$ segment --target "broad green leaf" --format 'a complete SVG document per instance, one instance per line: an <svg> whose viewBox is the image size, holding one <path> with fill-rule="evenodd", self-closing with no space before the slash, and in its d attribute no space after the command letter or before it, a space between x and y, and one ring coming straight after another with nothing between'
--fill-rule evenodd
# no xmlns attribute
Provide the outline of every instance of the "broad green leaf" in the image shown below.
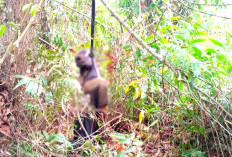
<svg viewBox="0 0 232 157"><path fill-rule="evenodd" d="M38 6L39 5L35 4L33 5L32 6L30 12L31 15L35 15L35 14L37 10Z"/></svg>
<svg viewBox="0 0 232 157"><path fill-rule="evenodd" d="M198 43L205 42L207 40L205 39L195 39L190 42L192 43L195 44L193 43Z"/></svg>
<svg viewBox="0 0 232 157"><path fill-rule="evenodd" d="M22 11L23 13L29 8L30 8L33 3L29 3L27 4L22 7Z"/></svg>
<svg viewBox="0 0 232 157"><path fill-rule="evenodd" d="M230 65L227 70L227 71L230 75L232 72L232 65Z"/></svg>
<svg viewBox="0 0 232 157"><path fill-rule="evenodd" d="M208 53L205 54L210 55L214 53L216 53L216 51L214 49L210 48L209 48L204 51Z"/></svg>
<svg viewBox="0 0 232 157"><path fill-rule="evenodd" d="M7 27L4 25L0 25L0 37L3 35Z"/></svg>
<svg viewBox="0 0 232 157"><path fill-rule="evenodd" d="M14 88L13 90L14 90L21 86L22 85L27 84L29 80L25 79L21 79L23 80L20 80Z"/></svg>
<svg viewBox="0 0 232 157"><path fill-rule="evenodd" d="M38 83L36 83L32 81L31 81L27 84L26 89L26 91L28 94L35 95L38 89L38 85L39 87Z"/></svg>
<svg viewBox="0 0 232 157"><path fill-rule="evenodd" d="M154 49L160 50L160 46L159 48L158 44L156 44L155 42L151 44L151 47L156 48Z"/></svg>
<svg viewBox="0 0 232 157"><path fill-rule="evenodd" d="M148 43L153 43L155 41L154 36L155 35L150 35L152 36L149 36L144 40Z"/></svg>
<svg viewBox="0 0 232 157"><path fill-rule="evenodd" d="M218 53L216 56L218 60L223 61L221 62L226 62L227 61L227 57L225 55Z"/></svg>
<svg viewBox="0 0 232 157"><path fill-rule="evenodd" d="M198 59L201 58L202 53L201 50L196 47L194 47L192 48L195 53L194 52L194 56Z"/></svg>
<svg viewBox="0 0 232 157"><path fill-rule="evenodd" d="M199 35L206 36L209 35L205 32L195 32L194 35Z"/></svg>
<svg viewBox="0 0 232 157"><path fill-rule="evenodd" d="M213 44L217 46L224 47L224 45L220 42L214 39L210 38L209 39Z"/></svg>

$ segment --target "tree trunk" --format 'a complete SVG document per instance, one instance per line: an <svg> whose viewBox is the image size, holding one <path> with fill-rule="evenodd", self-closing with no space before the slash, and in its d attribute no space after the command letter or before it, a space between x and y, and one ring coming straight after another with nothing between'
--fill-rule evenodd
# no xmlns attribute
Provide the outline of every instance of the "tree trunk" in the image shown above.
<svg viewBox="0 0 232 157"><path fill-rule="evenodd" d="M27 51L33 47L33 39L36 37L35 26L31 26L17 47L14 47L0 68L0 156L1 154L1 139L8 137L12 139L14 133L14 129L16 121L13 121L14 118L12 113L5 112L6 110L10 110L16 109L18 105L17 101L19 96L19 90L13 90L17 80L15 79L14 75L18 74L25 75L27 68ZM16 39L19 34L23 31L28 22L30 18L30 14L22 13L22 7L30 1L28 0L0 0L0 23L8 26L4 34L0 39L0 59L2 57L10 43ZM11 21L13 22L19 27L17 32L7 23Z"/></svg>

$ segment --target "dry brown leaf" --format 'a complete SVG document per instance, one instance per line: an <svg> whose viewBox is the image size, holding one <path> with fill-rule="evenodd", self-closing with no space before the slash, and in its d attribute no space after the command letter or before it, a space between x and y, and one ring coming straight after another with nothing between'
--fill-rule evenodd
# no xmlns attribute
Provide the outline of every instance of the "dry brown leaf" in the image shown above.
<svg viewBox="0 0 232 157"><path fill-rule="evenodd" d="M5 89L2 93L1 91L0 94L2 94L7 102L8 100L8 93Z"/></svg>
<svg viewBox="0 0 232 157"><path fill-rule="evenodd" d="M1 118L0 120L0 127L3 123L4 125L4 122Z"/></svg>
<svg viewBox="0 0 232 157"><path fill-rule="evenodd" d="M117 151L116 149L117 153L119 153L124 150L125 150L125 146L124 145L120 145L117 149Z"/></svg>
<svg viewBox="0 0 232 157"><path fill-rule="evenodd" d="M4 107L3 106L5 103L0 101L0 107Z"/></svg>
<svg viewBox="0 0 232 157"><path fill-rule="evenodd" d="M11 142L5 138L2 138L0 141L0 145L9 144Z"/></svg>
<svg viewBox="0 0 232 157"><path fill-rule="evenodd" d="M7 125L1 125L0 132L5 135L9 137L9 138L13 138L12 137L10 130L10 127Z"/></svg>

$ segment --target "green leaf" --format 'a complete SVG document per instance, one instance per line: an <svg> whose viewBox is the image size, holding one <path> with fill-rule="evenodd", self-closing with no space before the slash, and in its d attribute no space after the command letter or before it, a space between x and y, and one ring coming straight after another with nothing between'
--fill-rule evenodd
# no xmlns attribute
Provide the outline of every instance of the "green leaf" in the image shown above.
<svg viewBox="0 0 232 157"><path fill-rule="evenodd" d="M15 30L19 29L18 28L16 24L12 21L10 21L6 22L14 28L14 30Z"/></svg>
<svg viewBox="0 0 232 157"><path fill-rule="evenodd" d="M194 76L198 77L199 76L201 72L201 68L199 64L192 63L191 65L193 73L194 73Z"/></svg>
<svg viewBox="0 0 232 157"><path fill-rule="evenodd" d="M118 139L123 139L121 140L126 139L126 136L124 134L116 133L112 133L109 135Z"/></svg>
<svg viewBox="0 0 232 157"><path fill-rule="evenodd" d="M210 55L217 52L214 50L215 49L209 48L205 50L205 51L207 55Z"/></svg>
<svg viewBox="0 0 232 157"><path fill-rule="evenodd" d="M155 8L157 12L157 13L161 15L162 14L161 10L157 7L155 7Z"/></svg>
<svg viewBox="0 0 232 157"><path fill-rule="evenodd" d="M182 40L183 42L185 40L184 36L180 35L179 35L174 36L178 39Z"/></svg>
<svg viewBox="0 0 232 157"><path fill-rule="evenodd" d="M142 146L143 143L144 142L137 139L136 138L133 142L134 145L138 146Z"/></svg>
<svg viewBox="0 0 232 157"><path fill-rule="evenodd" d="M192 43L195 44L193 43L198 43L205 42L207 40L205 39L196 39L190 42Z"/></svg>
<svg viewBox="0 0 232 157"><path fill-rule="evenodd" d="M205 128L204 127L200 127L199 130L199 131L201 134L205 134Z"/></svg>
<svg viewBox="0 0 232 157"><path fill-rule="evenodd" d="M205 32L195 32L194 35L199 35L200 37L200 35L204 36L208 36L209 35Z"/></svg>
<svg viewBox="0 0 232 157"><path fill-rule="evenodd" d="M22 11L23 13L29 8L30 8L33 3L29 3L27 4L22 7Z"/></svg>
<svg viewBox="0 0 232 157"><path fill-rule="evenodd" d="M49 86L48 85L48 83L46 79L42 74L41 77L41 78L45 87Z"/></svg>
<svg viewBox="0 0 232 157"><path fill-rule="evenodd" d="M148 43L153 43L155 41L154 36L155 35L151 35L151 36L146 37L145 41Z"/></svg>
<svg viewBox="0 0 232 157"><path fill-rule="evenodd" d="M220 42L214 39L210 38L209 39L213 44L217 46L224 47L224 45Z"/></svg>
<svg viewBox="0 0 232 157"><path fill-rule="evenodd" d="M196 77L191 77L190 79L189 86L190 84L190 89L193 90L194 88L194 81Z"/></svg>
<svg viewBox="0 0 232 157"><path fill-rule="evenodd" d="M38 86L38 89L37 94L40 95L42 93L43 89L42 83L41 82Z"/></svg>
<svg viewBox="0 0 232 157"><path fill-rule="evenodd" d="M117 139L118 141L119 142L123 144L128 144L129 145L132 141L128 139Z"/></svg>
<svg viewBox="0 0 232 157"><path fill-rule="evenodd" d="M159 45L158 47L158 43L157 45L155 42L151 44L151 47L156 48L154 49L160 50Z"/></svg>
<svg viewBox="0 0 232 157"><path fill-rule="evenodd" d="M201 50L196 47L194 47L192 48L195 53L194 52L194 56L198 59L201 58L202 53Z"/></svg>
<svg viewBox="0 0 232 157"><path fill-rule="evenodd" d="M227 70L227 71L230 75L232 72L232 65L230 65Z"/></svg>
<svg viewBox="0 0 232 157"><path fill-rule="evenodd" d="M171 21L176 21L180 19L180 16L175 16L171 18Z"/></svg>
<svg viewBox="0 0 232 157"><path fill-rule="evenodd" d="M13 90L14 90L23 85L28 83L28 80L27 79L23 79L21 80L20 80L14 88Z"/></svg>
<svg viewBox="0 0 232 157"><path fill-rule="evenodd" d="M35 15L35 14L37 10L38 6L39 5L35 4L33 5L32 6L30 12L31 15Z"/></svg>
<svg viewBox="0 0 232 157"><path fill-rule="evenodd" d="M0 37L3 35L7 27L4 25L0 25Z"/></svg>
<svg viewBox="0 0 232 157"><path fill-rule="evenodd" d="M47 131L43 130L43 134L46 140L49 138L49 133L48 135Z"/></svg>
<svg viewBox="0 0 232 157"><path fill-rule="evenodd" d="M135 146L131 146L129 147L125 150L120 152L120 155L124 155L128 153L133 152L137 149L136 148Z"/></svg>
<svg viewBox="0 0 232 157"><path fill-rule="evenodd" d="M223 61L221 62L226 62L227 61L227 57L225 55L218 53L216 56L218 60Z"/></svg>
<svg viewBox="0 0 232 157"><path fill-rule="evenodd" d="M156 120L152 122L149 126L144 129L145 130L150 130L148 129L158 123L158 120Z"/></svg>
<svg viewBox="0 0 232 157"><path fill-rule="evenodd" d="M56 137L55 134L53 134L48 138L47 139L46 141L48 142L52 142Z"/></svg>
<svg viewBox="0 0 232 157"><path fill-rule="evenodd" d="M52 93L46 90L46 97L45 98L46 102L53 102L53 98Z"/></svg>
<svg viewBox="0 0 232 157"><path fill-rule="evenodd" d="M123 49L126 51L131 51L132 50L132 46L129 44L127 44L123 46Z"/></svg>
<svg viewBox="0 0 232 157"><path fill-rule="evenodd" d="M14 77L16 78L29 79L29 77L22 75L15 75Z"/></svg>
<svg viewBox="0 0 232 157"><path fill-rule="evenodd" d="M26 89L26 93L33 95L35 95L38 89L38 85L39 87L38 83L36 83L32 81L30 81L27 85Z"/></svg>

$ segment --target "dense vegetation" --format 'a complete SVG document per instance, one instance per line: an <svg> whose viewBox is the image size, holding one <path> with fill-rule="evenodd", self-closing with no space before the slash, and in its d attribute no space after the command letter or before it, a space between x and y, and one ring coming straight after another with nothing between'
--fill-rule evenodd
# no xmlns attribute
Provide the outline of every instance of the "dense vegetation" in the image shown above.
<svg viewBox="0 0 232 157"><path fill-rule="evenodd" d="M111 107L110 120L111 128L91 140L87 140L82 147L74 149L70 141L73 136L73 122L76 114L72 106L84 103L84 96L77 79L79 74L74 61L74 56L68 49L73 46L78 49L90 47L91 0L30 0L23 2L0 0L0 18L5 17L0 26L0 67L0 155L17 156L65 156L69 153L78 153L84 156L192 156L196 157L213 156L232 156L232 47L231 43L232 35L232 17L229 13L232 8L232 4L225 0L130 0L108 1L106 7L103 0L97 0L95 40L96 56L101 75L108 79L110 83ZM13 18L12 14L19 18ZM13 8L13 12L8 10Z"/></svg>

